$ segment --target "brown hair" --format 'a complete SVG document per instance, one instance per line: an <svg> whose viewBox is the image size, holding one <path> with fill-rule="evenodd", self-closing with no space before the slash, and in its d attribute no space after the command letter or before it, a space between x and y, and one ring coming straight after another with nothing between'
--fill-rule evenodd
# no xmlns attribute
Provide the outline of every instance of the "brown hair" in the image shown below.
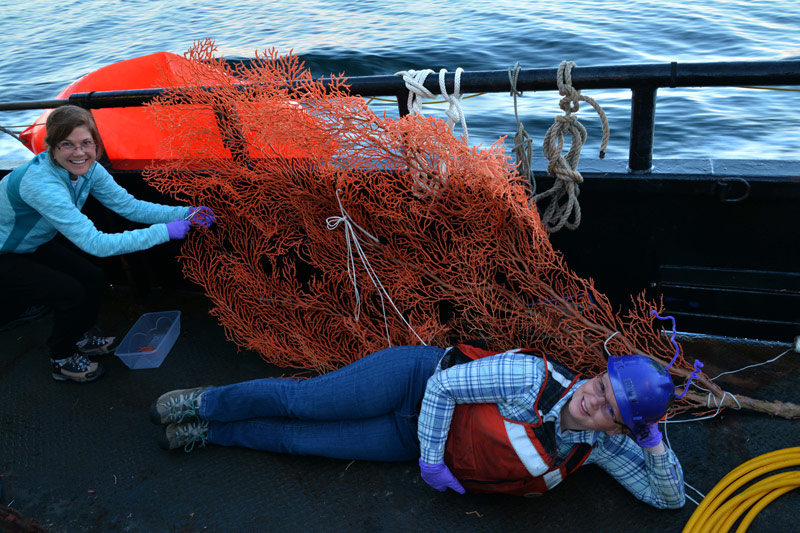
<svg viewBox="0 0 800 533"><path fill-rule="evenodd" d="M97 153L98 159L103 151L102 143L92 114L87 110L77 106L71 105L66 105L57 108L47 117L46 124L46 133L45 142L48 146L51 152L58 144L69 136L76 127L86 127L92 135L93 139L97 145Z"/></svg>

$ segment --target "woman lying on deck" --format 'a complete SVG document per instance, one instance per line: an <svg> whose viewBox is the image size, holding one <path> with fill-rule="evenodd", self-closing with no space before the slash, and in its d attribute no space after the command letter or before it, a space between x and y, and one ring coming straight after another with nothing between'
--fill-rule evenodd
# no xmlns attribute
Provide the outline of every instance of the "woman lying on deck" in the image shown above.
<svg viewBox="0 0 800 533"><path fill-rule="evenodd" d="M418 459L423 480L438 491L446 490L536 495L546 492L583 464L598 464L640 500L660 508L681 508L685 501L682 470L675 454L664 446L657 424L671 404L675 387L665 369L645 356L610 357L607 372L587 381L536 352L516 350L495 354L469 344L445 349L427 346L394 347L381 350L331 373L308 379L265 378L219 387L202 387L169 392L156 399L151 408L151 420L164 426L159 442L164 449L191 448L209 443L227 446L241 446L258 450L356 460L405 461Z"/></svg>

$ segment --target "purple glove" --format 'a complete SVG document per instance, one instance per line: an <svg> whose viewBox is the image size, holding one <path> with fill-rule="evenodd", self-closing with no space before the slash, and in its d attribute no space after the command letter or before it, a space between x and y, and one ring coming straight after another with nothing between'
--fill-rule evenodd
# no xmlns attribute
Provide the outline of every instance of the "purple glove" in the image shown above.
<svg viewBox="0 0 800 533"><path fill-rule="evenodd" d="M662 434L658 428L658 423L654 423L644 428L634 436L636 443L643 448L651 448L657 446L662 440Z"/></svg>
<svg viewBox="0 0 800 533"><path fill-rule="evenodd" d="M185 238L191 226L190 222L186 220L181 220L179 219L174 221L167 223L166 224L168 230L169 238L174 240L175 239L181 239Z"/></svg>
<svg viewBox="0 0 800 533"><path fill-rule="evenodd" d="M448 488L450 488L463 495L466 491L460 483L451 472L444 462L433 465L426 464L420 458L419 463L421 472L421 476L424 481L433 488L443 492Z"/></svg>
<svg viewBox="0 0 800 533"><path fill-rule="evenodd" d="M190 207L189 212L188 219L191 223L204 228L210 227L216 220L215 214L211 208L204 206L199 206L197 207Z"/></svg>

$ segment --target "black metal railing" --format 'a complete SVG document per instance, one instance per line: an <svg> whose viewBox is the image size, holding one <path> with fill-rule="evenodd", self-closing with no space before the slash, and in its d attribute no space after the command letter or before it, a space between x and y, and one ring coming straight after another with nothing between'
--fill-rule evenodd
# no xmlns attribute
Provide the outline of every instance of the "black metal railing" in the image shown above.
<svg viewBox="0 0 800 533"><path fill-rule="evenodd" d="M631 123L628 168L634 172L646 172L651 169L655 123L656 96L658 88L734 86L785 86L800 85L800 60L754 61L628 65L587 67L576 67L570 72L574 89L628 89L632 90L631 105ZM163 89L144 89L139 90L74 93L67 98L38 101L0 103L0 111L45 109L71 104L91 109L140 106L163 93ZM401 77L394 75L349 77L347 81L352 93L367 97L384 96L396 96L400 115L410 113L407 107L408 91ZM462 93L492 93L511 92L508 70L497 71L465 71L461 74L460 89ZM557 90L557 68L519 70L515 88L521 91L538 91ZM440 93L438 76L430 75L423 85L434 94ZM445 87L450 94L454 91L455 72L445 73Z"/></svg>

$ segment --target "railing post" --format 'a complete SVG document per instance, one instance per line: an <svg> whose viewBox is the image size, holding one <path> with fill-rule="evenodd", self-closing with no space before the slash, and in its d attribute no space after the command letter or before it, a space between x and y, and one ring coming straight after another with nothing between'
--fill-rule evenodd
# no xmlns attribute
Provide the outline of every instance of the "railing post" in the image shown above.
<svg viewBox="0 0 800 533"><path fill-rule="evenodd" d="M655 111L657 87L652 85L640 85L632 88L630 141L629 162L629 171L640 173L645 173L650 171L652 167L655 118Z"/></svg>
<svg viewBox="0 0 800 533"><path fill-rule="evenodd" d="M405 116L410 114L410 110L407 105L409 93L410 93L409 89L405 88L396 94L399 116Z"/></svg>

